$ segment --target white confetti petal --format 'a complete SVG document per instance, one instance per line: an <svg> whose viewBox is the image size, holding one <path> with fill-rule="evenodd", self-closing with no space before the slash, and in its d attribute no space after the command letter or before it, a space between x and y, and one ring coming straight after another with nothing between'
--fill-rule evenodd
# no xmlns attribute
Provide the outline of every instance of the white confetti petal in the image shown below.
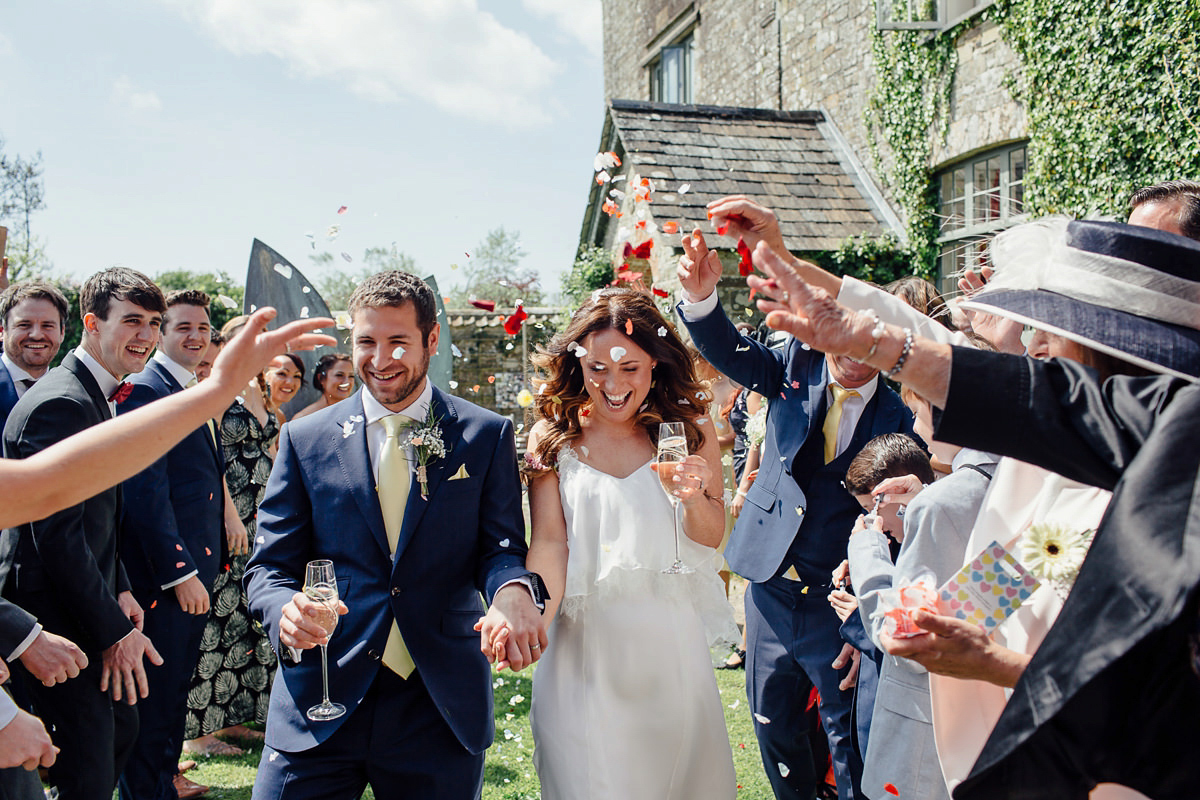
<svg viewBox="0 0 1200 800"><path fill-rule="evenodd" d="M578 345L574 348L573 353L577 358L583 358L587 356L587 350L583 347Z"/></svg>
<svg viewBox="0 0 1200 800"><path fill-rule="evenodd" d="M736 710L740 705L740 699L738 699L728 706L731 710L732 709Z"/></svg>
<svg viewBox="0 0 1200 800"><path fill-rule="evenodd" d="M402 359L406 351L404 347L397 345L393 350L391 356L395 359Z"/></svg>
<svg viewBox="0 0 1200 800"><path fill-rule="evenodd" d="M586 458L590 456L590 452L589 448L585 445L581 445L580 448Z"/></svg>
<svg viewBox="0 0 1200 800"><path fill-rule="evenodd" d="M666 337L668 333L668 329L664 326L660 326L657 331L658 337Z"/></svg>
<svg viewBox="0 0 1200 800"><path fill-rule="evenodd" d="M525 700L524 696L519 694L514 694L509 700L509 705L515 706L519 704Z"/></svg>
<svg viewBox="0 0 1200 800"><path fill-rule="evenodd" d="M611 176L606 170L602 170L597 173L595 178L597 182L601 184L607 183L611 180Z"/></svg>
<svg viewBox="0 0 1200 800"><path fill-rule="evenodd" d="M689 192L691 188L690 183L683 183L678 189L678 194L685 194Z"/></svg>
<svg viewBox="0 0 1200 800"><path fill-rule="evenodd" d="M256 543L261 544L265 543L265 536L260 536L256 538Z"/></svg>
<svg viewBox="0 0 1200 800"><path fill-rule="evenodd" d="M252 304L250 308L251 313L254 313L257 309L257 305Z"/></svg>
<svg viewBox="0 0 1200 800"><path fill-rule="evenodd" d="M627 352L625 348L620 346L615 346L610 349L610 356L613 362L619 362L620 360Z"/></svg>
<svg viewBox="0 0 1200 800"><path fill-rule="evenodd" d="M300 315L301 318L308 318L309 314L309 308L306 306L301 308Z"/></svg>
<svg viewBox="0 0 1200 800"><path fill-rule="evenodd" d="M701 417L701 418L697 420L697 423L702 425L707 423L709 418L705 417Z"/></svg>
<svg viewBox="0 0 1200 800"><path fill-rule="evenodd" d="M499 542L499 546L504 547L508 547L510 544L510 539L506 538L507 539L504 539Z"/></svg>
<svg viewBox="0 0 1200 800"><path fill-rule="evenodd" d="M453 380L449 380L448 384L451 389L457 389L459 384L458 385L458 381Z"/></svg>
<svg viewBox="0 0 1200 800"><path fill-rule="evenodd" d="M340 225L331 225L327 230L327 237L329 240L333 240L337 238L340 233Z"/></svg>
<svg viewBox="0 0 1200 800"><path fill-rule="evenodd" d="M462 352L455 344L451 344L451 351L453 356L457 358L462 358L463 356Z"/></svg>
<svg viewBox="0 0 1200 800"><path fill-rule="evenodd" d="M271 752L269 756L269 761L272 762L278 759L280 753L276 752Z"/></svg>
<svg viewBox="0 0 1200 800"><path fill-rule="evenodd" d="M233 309L237 307L237 302L233 299L225 295L218 295L218 302L224 307L228 309Z"/></svg>
<svg viewBox="0 0 1200 800"><path fill-rule="evenodd" d="M280 263L276 263L273 268L275 272L281 275L286 279L290 279L293 274L293 270L291 266Z"/></svg>
<svg viewBox="0 0 1200 800"><path fill-rule="evenodd" d="M770 719L765 716L757 712L753 714L756 721L757 721L761 724L770 724Z"/></svg>
<svg viewBox="0 0 1200 800"><path fill-rule="evenodd" d="M781 762L780 761L777 765L780 775L785 778L790 774L790 768L786 765Z"/></svg>

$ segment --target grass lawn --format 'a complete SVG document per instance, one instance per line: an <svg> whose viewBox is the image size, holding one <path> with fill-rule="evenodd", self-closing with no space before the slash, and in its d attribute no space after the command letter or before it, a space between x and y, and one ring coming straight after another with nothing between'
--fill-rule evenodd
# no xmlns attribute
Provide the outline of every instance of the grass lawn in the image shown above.
<svg viewBox="0 0 1200 800"><path fill-rule="evenodd" d="M539 784L532 764L533 742L528 719L531 691L530 675L505 673L494 677L496 709L496 741L487 753L483 794L484 800L537 800L540 796ZM738 798L769 800L772 794L760 760L744 690L745 673L741 671L716 671L717 683L721 693L739 787ZM260 752L257 748L240 757L204 759L188 777L213 788L208 796L214 800L249 800ZM369 789L363 797L374 799Z"/></svg>

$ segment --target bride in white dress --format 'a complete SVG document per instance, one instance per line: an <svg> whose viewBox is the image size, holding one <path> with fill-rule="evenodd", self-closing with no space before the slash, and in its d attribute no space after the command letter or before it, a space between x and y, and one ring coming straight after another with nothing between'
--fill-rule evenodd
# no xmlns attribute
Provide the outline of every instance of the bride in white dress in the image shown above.
<svg viewBox="0 0 1200 800"><path fill-rule="evenodd" d="M607 288L594 294L535 361L546 381L536 400L542 417L531 432L527 460L532 528L528 567L543 576L551 596L546 614L558 613L548 632L549 645L534 674L531 719L535 742L534 761L546 800L619 798L648 800L732 798L737 794L731 751L709 645L728 647L738 637L716 568L716 550L725 529L719 452L703 385L697 382L687 350L646 293ZM681 558L696 571L685 574L663 574L675 556L672 511L654 465L658 427L662 421L684 422L692 455L678 465L672 484L681 502Z"/></svg>

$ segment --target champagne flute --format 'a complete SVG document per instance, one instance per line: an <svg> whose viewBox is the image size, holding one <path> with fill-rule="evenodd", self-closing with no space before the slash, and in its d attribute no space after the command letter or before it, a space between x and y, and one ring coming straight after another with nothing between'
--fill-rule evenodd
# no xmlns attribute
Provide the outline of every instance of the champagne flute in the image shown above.
<svg viewBox="0 0 1200 800"><path fill-rule="evenodd" d="M339 598L334 569L332 561L327 559L312 560L307 564L304 588L304 595L322 605L322 613L317 617L317 621L325 630L327 635L331 636L337 624ZM345 714L347 709L341 704L331 702L329 698L327 652L327 645L321 644L321 657L323 698L321 703L308 709L307 716L310 720L319 721L332 720Z"/></svg>
<svg viewBox="0 0 1200 800"><path fill-rule="evenodd" d="M678 517L680 500L675 491L675 468L666 466L676 464L684 460L688 454L687 440L683 422L665 422L660 424L656 461L659 466L658 476L671 504L674 527L675 545L675 560L670 566L662 570L663 573L674 574L689 573L695 571L683 563L680 557L680 534Z"/></svg>

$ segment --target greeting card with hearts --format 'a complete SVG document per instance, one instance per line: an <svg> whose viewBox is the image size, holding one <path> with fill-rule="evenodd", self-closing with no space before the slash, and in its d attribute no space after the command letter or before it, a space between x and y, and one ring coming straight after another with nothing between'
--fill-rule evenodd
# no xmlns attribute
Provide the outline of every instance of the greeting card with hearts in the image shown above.
<svg viewBox="0 0 1200 800"><path fill-rule="evenodd" d="M989 633L1012 614L1033 592L1039 585L1039 581L1031 574L1006 550L998 542L993 542L940 588L939 593L939 609L941 613L983 626Z"/></svg>

